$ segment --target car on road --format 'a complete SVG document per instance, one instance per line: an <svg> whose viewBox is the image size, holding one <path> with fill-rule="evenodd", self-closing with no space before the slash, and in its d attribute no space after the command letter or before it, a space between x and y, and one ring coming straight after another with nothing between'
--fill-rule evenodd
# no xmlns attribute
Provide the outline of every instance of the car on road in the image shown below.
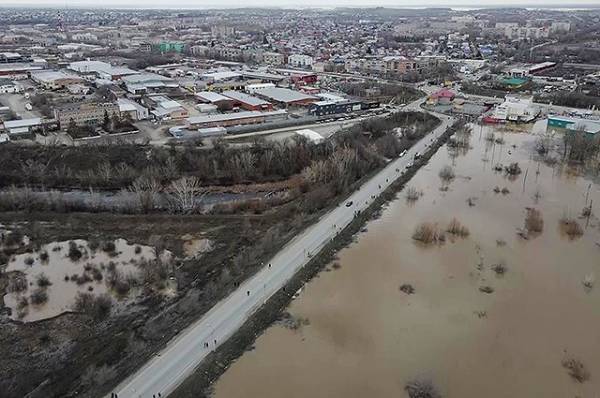
<svg viewBox="0 0 600 398"><path fill-rule="evenodd" d="M349 201L347 202L346 202L345 206L347 207L351 207L353 205L353 201Z"/></svg>
<svg viewBox="0 0 600 398"><path fill-rule="evenodd" d="M402 157L406 155L407 151L405 150L401 152L399 156Z"/></svg>
<svg viewBox="0 0 600 398"><path fill-rule="evenodd" d="M422 156L421 155L418 151L416 154L415 152L414 159L418 159Z"/></svg>
<svg viewBox="0 0 600 398"><path fill-rule="evenodd" d="M406 167L407 169L411 169L409 168L413 167L414 163L413 162L409 162Z"/></svg>

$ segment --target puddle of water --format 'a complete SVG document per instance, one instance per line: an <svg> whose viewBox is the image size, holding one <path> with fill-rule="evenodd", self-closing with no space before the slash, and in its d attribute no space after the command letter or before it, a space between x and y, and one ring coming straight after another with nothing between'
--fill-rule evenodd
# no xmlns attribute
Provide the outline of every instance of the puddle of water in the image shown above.
<svg viewBox="0 0 600 398"><path fill-rule="evenodd" d="M133 245L122 239L114 240L114 252L103 251L101 247L92 250L86 240L79 240L56 242L42 246L38 252L15 255L11 258L5 270L6 273L18 271L26 276L28 286L26 290L21 293L13 292L7 293L4 297L5 305L13 310L10 318L27 322L35 321L56 316L71 310L78 292L86 292L98 295L107 292L122 300L127 297L117 296L109 287L106 281L109 269L113 267L124 275L139 276L139 270L136 264L144 260L152 260L156 258L153 248L149 246ZM37 281L42 274L48 278L50 285L44 289L48 298L47 302L37 305L30 303L27 307L27 311L19 311L19 301L24 297L30 298L31 294L38 288ZM69 257L70 241L74 243L82 255L79 259L73 260ZM74 276L83 277L84 273L90 278L77 280ZM94 278L93 273L102 275Z"/></svg>
<svg viewBox="0 0 600 398"><path fill-rule="evenodd" d="M366 232L359 235L357 242L340 252L337 269L319 274L288 309L294 318L308 319L309 324L296 331L275 324L256 340L255 347L234 363L215 385L215 397L259 396L264 397L405 397L404 385L415 378L430 379L444 397L478 398L594 396L600 389L600 340L596 331L600 328L600 285L586 291L582 283L591 275L600 276L600 235L597 218L577 221L584 227L584 235L573 240L563 235L558 222L565 213L577 217L585 205L588 180L534 161L531 149L536 138L531 134L505 133L503 146L486 143L485 135L496 127L476 127L471 136L471 149L457 155L444 146L408 184L424 193L416 202L407 202L403 193L383 211L381 218L370 222ZM443 228L455 217L471 231L469 237L449 239L444 244L426 246L414 243L412 233L421 222L432 222ZM539 209L544 219L543 233L525 240L516 233L523 227L527 206ZM592 377L585 383L574 382L560 363L571 356L582 361ZM512 180L492 168L498 163L505 165L518 161L523 173ZM453 166L456 176L445 192L438 173L445 164ZM588 197L600 204L600 187L593 184ZM499 276L493 269L496 264L505 264L506 272ZM405 283L415 288L411 295L399 289ZM493 192L495 186L511 191L505 194ZM494 290L490 294L479 290L487 285ZM538 123L533 131L544 128Z"/></svg>

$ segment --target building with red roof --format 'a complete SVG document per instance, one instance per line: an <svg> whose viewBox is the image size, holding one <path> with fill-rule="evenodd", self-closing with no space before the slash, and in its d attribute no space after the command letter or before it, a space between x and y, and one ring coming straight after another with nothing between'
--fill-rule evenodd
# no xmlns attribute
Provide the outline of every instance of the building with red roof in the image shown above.
<svg viewBox="0 0 600 398"><path fill-rule="evenodd" d="M453 91L449 90L450 89L443 88L431 94L428 98L428 104L435 105L447 105L451 103L455 99L456 95Z"/></svg>

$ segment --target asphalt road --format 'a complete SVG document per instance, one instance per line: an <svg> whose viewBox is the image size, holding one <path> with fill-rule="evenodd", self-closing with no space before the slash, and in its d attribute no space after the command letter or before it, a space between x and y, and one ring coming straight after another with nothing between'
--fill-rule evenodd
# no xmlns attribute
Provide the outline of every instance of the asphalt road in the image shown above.
<svg viewBox="0 0 600 398"><path fill-rule="evenodd" d="M133 375L120 384L116 390L119 398L150 398L160 393L163 398L170 393L193 372L194 368L212 351L225 341L258 309L276 292L327 243L352 221L356 213L365 209L397 178L402 174L417 152L423 153L429 144L440 136L452 122L452 118L442 115L435 115L441 118L442 122L436 129L412 147L405 156L393 160L382 170L355 192L343 203L325 215L315 224L296 237L290 242L255 275L248 280L229 296L217 304L199 320L183 331L168 344L166 348L148 362ZM408 109L418 109L421 100L408 105Z"/></svg>

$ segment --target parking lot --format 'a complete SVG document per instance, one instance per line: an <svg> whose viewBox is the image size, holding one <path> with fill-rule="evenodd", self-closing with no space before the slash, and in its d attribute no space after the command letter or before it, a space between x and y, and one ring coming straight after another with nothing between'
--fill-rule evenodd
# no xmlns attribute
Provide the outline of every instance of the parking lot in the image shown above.
<svg viewBox="0 0 600 398"><path fill-rule="evenodd" d="M41 116L36 113L34 109L30 111L25 109L25 105L30 101L25 98L24 94L2 94L0 97L0 101L4 106L8 106L18 117L23 119L36 118Z"/></svg>

